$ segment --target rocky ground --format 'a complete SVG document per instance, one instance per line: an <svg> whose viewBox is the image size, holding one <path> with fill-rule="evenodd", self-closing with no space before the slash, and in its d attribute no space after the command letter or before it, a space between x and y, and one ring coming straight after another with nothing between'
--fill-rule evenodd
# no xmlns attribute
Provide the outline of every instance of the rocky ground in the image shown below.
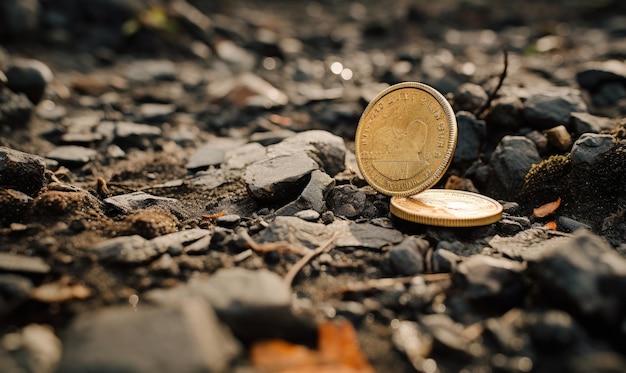
<svg viewBox="0 0 626 373"><path fill-rule="evenodd" d="M621 1L508 1L506 8L498 1L229 1L5 0L0 3L0 333L0 366L4 372L470 372L624 372L626 368L626 10ZM420 226L394 219L389 212L389 197L376 193L361 177L354 158L354 132L364 107L381 89L401 81L420 81L438 89L453 103L460 136L452 165L436 188L471 190L500 200L504 207L503 220L489 226L459 229Z"/></svg>

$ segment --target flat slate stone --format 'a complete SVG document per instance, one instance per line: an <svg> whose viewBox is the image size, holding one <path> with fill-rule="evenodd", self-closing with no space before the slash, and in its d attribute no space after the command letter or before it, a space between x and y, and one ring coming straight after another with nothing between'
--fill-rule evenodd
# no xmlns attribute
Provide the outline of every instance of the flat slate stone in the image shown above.
<svg viewBox="0 0 626 373"><path fill-rule="evenodd" d="M278 153L291 153L304 151L313 159L314 159L325 172L332 177L345 169L346 146L342 138L327 131L319 130L308 130L288 138L277 144L269 148L272 151Z"/></svg>
<svg viewBox="0 0 626 373"><path fill-rule="evenodd" d="M313 249L317 247L330 238L333 232L324 224L308 222L296 217L290 216L277 216L270 224L267 228L260 233L257 238L258 242L269 242L286 241L304 248Z"/></svg>
<svg viewBox="0 0 626 373"><path fill-rule="evenodd" d="M51 268L43 259L36 257L0 252L0 271L5 272L17 272L37 274L45 274L50 272Z"/></svg>
<svg viewBox="0 0 626 373"><path fill-rule="evenodd" d="M253 196L256 198L264 200L276 200L287 199L295 193L299 193L308 182L309 177L311 173L319 168L318 164L304 153L301 152L292 154L284 154L262 160L249 165L244 172L243 178Z"/></svg>
<svg viewBox="0 0 626 373"><path fill-rule="evenodd" d="M228 371L232 361L241 352L241 346L228 330L218 320L211 306L205 301L195 298L190 298L181 303L158 306L140 305L135 309L128 305L105 308L97 311L80 314L70 325L64 334L63 343L63 356L57 373L110 372L163 373L177 372L184 373L206 372L215 373Z"/></svg>
<svg viewBox="0 0 626 373"><path fill-rule="evenodd" d="M367 223L360 224L336 221L328 227L332 228L344 226L342 233L338 238L336 244L338 248L345 247L356 247L374 249L379 249L392 244L396 244L402 241L404 237L400 231L393 229L383 228L373 224Z"/></svg>
<svg viewBox="0 0 626 373"><path fill-rule="evenodd" d="M46 157L53 159L64 165L71 167L79 167L84 165L95 159L98 153L93 149L75 145L66 145L64 146L59 146L47 153Z"/></svg>
<svg viewBox="0 0 626 373"><path fill-rule="evenodd" d="M135 192L106 198L104 201L107 207L114 210L116 212L126 214L139 210L151 208L164 210L170 212L179 219L187 219L190 215L180 201L176 199L156 196L143 192Z"/></svg>

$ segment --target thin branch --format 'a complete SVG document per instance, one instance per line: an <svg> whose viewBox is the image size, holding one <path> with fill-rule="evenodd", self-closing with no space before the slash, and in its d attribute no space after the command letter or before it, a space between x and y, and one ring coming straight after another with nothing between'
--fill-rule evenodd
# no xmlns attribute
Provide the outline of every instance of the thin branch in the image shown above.
<svg viewBox="0 0 626 373"><path fill-rule="evenodd" d="M274 251L277 251L281 253L285 252L289 252L294 253L300 255L306 255L309 251L298 247L286 241L280 241L260 244L255 242L248 234L245 230L241 230L239 234L245 241L247 246L251 249L256 252L262 253L266 253Z"/></svg>
<svg viewBox="0 0 626 373"><path fill-rule="evenodd" d="M498 83L496 87L488 97L486 101L475 113L476 118L480 119L485 110L490 106L492 101L501 87L505 78L506 78L508 67L508 51L506 47L503 47L502 51L504 59L504 65L502 73L500 74Z"/></svg>
<svg viewBox="0 0 626 373"><path fill-rule="evenodd" d="M309 251L308 253L292 266L284 278L285 283L290 286L297 275L303 267L315 257L320 254L326 252L330 251L334 246L336 238L338 234L336 231L331 237L331 238L321 245L314 250Z"/></svg>
<svg viewBox="0 0 626 373"><path fill-rule="evenodd" d="M355 283L349 284L343 288L339 289L338 293L371 291L394 286L398 284L408 284L415 278L421 277L427 282L431 282L447 281L451 280L451 273L436 273L434 274L423 274L412 276L393 278L386 278L372 279L359 283Z"/></svg>

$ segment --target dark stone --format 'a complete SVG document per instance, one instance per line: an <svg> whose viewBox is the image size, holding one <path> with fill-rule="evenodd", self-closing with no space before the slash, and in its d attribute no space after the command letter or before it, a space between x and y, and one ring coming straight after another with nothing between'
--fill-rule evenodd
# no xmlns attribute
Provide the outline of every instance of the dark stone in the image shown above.
<svg viewBox="0 0 626 373"><path fill-rule="evenodd" d="M578 72L576 76L579 85L583 88L589 90L595 90L605 83L616 82L626 84L626 65L622 61L614 60L610 60L602 62L594 62L590 64L584 69Z"/></svg>
<svg viewBox="0 0 626 373"><path fill-rule="evenodd" d="M472 113L477 112L487 102L488 96L485 90L479 85L471 83L465 83L460 85L454 95L454 107L456 111L466 111Z"/></svg>
<svg viewBox="0 0 626 373"><path fill-rule="evenodd" d="M16 60L11 64L6 72L7 82L7 87L17 93L24 93L33 104L38 104L45 92L46 86L53 78L53 74L49 67L40 61L27 59Z"/></svg>
<svg viewBox="0 0 626 373"><path fill-rule="evenodd" d="M614 144L614 140L612 136L607 134L593 134L589 133L587 134L583 134L574 144L571 151L571 161L572 167L587 166L591 165L600 155L610 150Z"/></svg>
<svg viewBox="0 0 626 373"><path fill-rule="evenodd" d="M293 215L302 210L313 210L319 214L324 212L327 210L326 201L330 191L335 187L335 181L322 171L316 170L311 173L311 179L298 198L294 201L280 208L276 211L276 215Z"/></svg>
<svg viewBox="0 0 626 373"><path fill-rule="evenodd" d="M458 255L448 250L441 248L439 248L433 251L432 261L433 271L436 273L449 273L455 271L457 266L461 259Z"/></svg>
<svg viewBox="0 0 626 373"><path fill-rule="evenodd" d="M523 104L519 97L512 95L506 95L495 100L491 103L491 107L485 118L487 125L492 128L499 130L517 130L522 126L523 122L522 114Z"/></svg>
<svg viewBox="0 0 626 373"><path fill-rule="evenodd" d="M9 189L14 189L24 193L30 196L35 196L43 187L46 181L44 175L46 167L44 159L38 156L29 154L5 147L0 146L0 186Z"/></svg>
<svg viewBox="0 0 626 373"><path fill-rule="evenodd" d="M453 278L454 282L465 292L464 296L479 305L483 306L490 302L497 302L497 305L491 304L492 307L506 309L520 302L523 297L525 290L525 286L523 277L523 273L526 268L525 264L515 261L483 255L473 255L459 264Z"/></svg>
<svg viewBox="0 0 626 373"><path fill-rule="evenodd" d="M485 139L486 133L486 129L485 122L475 118L474 115L468 112L458 112L456 115L458 130L458 138L453 160L454 163L461 163L472 162L478 159L480 152L480 148Z"/></svg>
<svg viewBox="0 0 626 373"><path fill-rule="evenodd" d="M573 232L580 229L585 229L590 231L593 229L589 225L574 219L564 216L559 216L556 220L557 225L558 229L567 232Z"/></svg>
<svg viewBox="0 0 626 373"><path fill-rule="evenodd" d="M22 222L27 218L28 214L31 210L31 205L33 201L33 198L19 191L12 189L0 189L0 211L4 212L0 216L0 226L7 226L12 223L17 222Z"/></svg>
<svg viewBox="0 0 626 373"><path fill-rule="evenodd" d="M572 113L570 117L569 126L571 131L573 131L576 136L580 136L585 133L599 133L603 131L610 130L614 128L613 122L610 118L597 116L587 113Z"/></svg>
<svg viewBox="0 0 626 373"><path fill-rule="evenodd" d="M587 112L587 107L580 92L574 89L565 87L552 87L543 89L534 94L525 101L523 110L525 118L532 127L541 130L568 123L571 113L576 112Z"/></svg>
<svg viewBox="0 0 626 373"><path fill-rule="evenodd" d="M424 269L424 259L423 254L429 246L428 241L420 238L410 237L405 239L400 243L391 249L388 254L387 259L395 273L402 276L411 276L422 273Z"/></svg>
<svg viewBox="0 0 626 373"><path fill-rule="evenodd" d="M135 308L128 306L109 307L95 312L85 312L78 316L68 328L63 339L63 355L58 373L74 373L91 371L108 372L162 373L169 372L223 372L228 370L234 358L240 353L241 347L237 341L219 321L210 305L204 301L196 298L189 298L177 303L159 307L144 305Z"/></svg>
<svg viewBox="0 0 626 373"><path fill-rule="evenodd" d="M33 105L27 97L23 94L13 93L15 92L2 88L0 83L0 124L6 124L12 128L22 128L26 126L30 120L33 109Z"/></svg>
<svg viewBox="0 0 626 373"><path fill-rule="evenodd" d="M34 284L29 278L14 274L0 274L0 298L8 300L8 301L18 303L28 298L32 289L34 288ZM0 307L0 315L2 315L2 310Z"/></svg>
<svg viewBox="0 0 626 373"><path fill-rule="evenodd" d="M0 37L5 36L12 39L20 39L35 35L39 28L41 13L41 6L39 1L35 0L3 0L0 4Z"/></svg>
<svg viewBox="0 0 626 373"><path fill-rule="evenodd" d="M598 321L610 325L619 325L623 320L623 316L626 311L626 259L613 250L610 245L599 237L586 230L578 230L570 237L549 245L545 243L542 251L536 257L529 261L529 273L539 284L542 298L548 304L581 315L594 318Z"/></svg>
<svg viewBox="0 0 626 373"><path fill-rule="evenodd" d="M524 137L514 136L505 136L492 154L490 162L490 167L491 171L487 190L489 195L503 199L511 199L518 193L524 182L526 173L528 172L533 164L538 164L541 159L534 144L528 139Z"/></svg>
<svg viewBox="0 0 626 373"><path fill-rule="evenodd" d="M361 191L353 185L337 185L332 191L328 202L329 208L333 212L335 216L341 216L352 219L361 215L365 208L367 201L367 196Z"/></svg>

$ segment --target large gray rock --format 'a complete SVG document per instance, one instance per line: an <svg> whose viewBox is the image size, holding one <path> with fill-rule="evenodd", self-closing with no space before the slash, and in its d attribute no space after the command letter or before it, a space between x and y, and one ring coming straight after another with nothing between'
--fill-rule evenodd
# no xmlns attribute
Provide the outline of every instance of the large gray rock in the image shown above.
<svg viewBox="0 0 626 373"><path fill-rule="evenodd" d="M543 250L538 250L536 257L529 261L529 273L537 282L542 295L543 301L551 305L583 316L592 317L598 321L612 325L622 325L626 311L626 259L611 248L607 242L587 230L582 229L573 233L571 238L560 240L556 243L540 244Z"/></svg>
<svg viewBox="0 0 626 373"><path fill-rule="evenodd" d="M63 341L63 356L57 373L111 372L156 373L179 372L183 373L210 372L228 372L233 359L240 353L241 347L229 331L219 321L209 303L197 298L190 298L181 303L159 306L139 305L136 309L129 306L112 307L79 315L71 324L64 334Z"/></svg>
<svg viewBox="0 0 626 373"><path fill-rule="evenodd" d="M483 306L488 302L495 302L498 308L502 307L506 308L512 306L523 298L525 287L522 275L526 267L525 263L502 258L497 258L485 255L474 255L465 260L458 265L453 278L455 282L464 292L466 298Z"/></svg>
<svg viewBox="0 0 626 373"><path fill-rule="evenodd" d="M297 322L291 308L291 290L281 277L274 273L265 269L253 271L242 268L219 269L214 275L207 278L199 279L194 279L187 285L172 289L152 291L145 296L151 301L162 304L182 302L190 297L199 297L210 303L217 314L232 330L239 339L249 342L254 340L271 338L293 333L290 329Z"/></svg>
<svg viewBox="0 0 626 373"><path fill-rule="evenodd" d="M329 132L320 130L312 130L303 132L286 139L268 149L277 153L289 153L305 151L308 156L315 160L321 169L332 177L344 170L345 166L346 147L343 139Z"/></svg>
<svg viewBox="0 0 626 373"><path fill-rule="evenodd" d="M304 153L281 154L276 156L271 156L248 166L245 171L243 177L250 191L255 198L266 200L279 200L292 198L299 193L308 182L311 172L319 168L318 164Z"/></svg>
<svg viewBox="0 0 626 373"><path fill-rule="evenodd" d="M32 196L36 195L44 185L45 181L44 175L46 167L44 159L38 156L29 154L5 147L0 147L0 187L18 190Z"/></svg>

